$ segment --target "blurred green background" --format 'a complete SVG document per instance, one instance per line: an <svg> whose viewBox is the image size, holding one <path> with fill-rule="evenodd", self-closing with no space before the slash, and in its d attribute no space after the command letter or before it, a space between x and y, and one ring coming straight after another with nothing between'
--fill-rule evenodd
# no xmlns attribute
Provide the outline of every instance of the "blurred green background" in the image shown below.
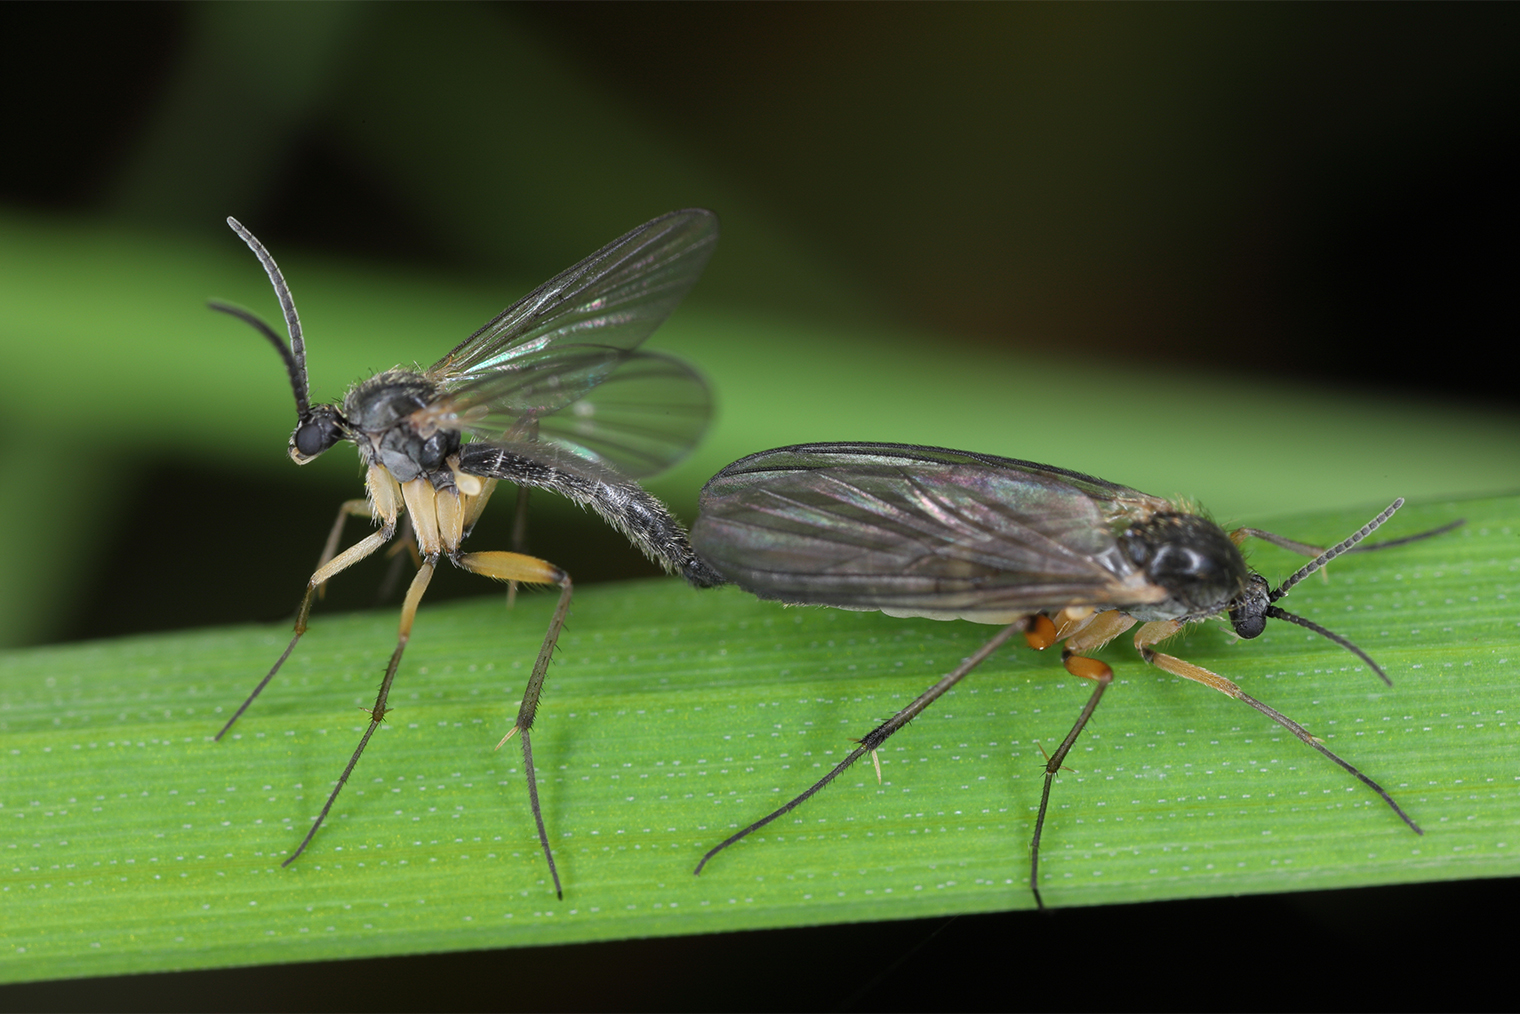
<svg viewBox="0 0 1520 1014"><path fill-rule="evenodd" d="M1225 520L1257 523L1288 510L1513 490L1520 475L1520 404L1515 393L1515 190L1508 138L1518 133L1515 7L958 5L5 5L8 157L0 161L0 418L6 434L0 523L11 536L0 586L0 643L18 645L289 616L338 503L360 491L356 467L341 451L297 472L283 450L294 414L277 359L248 329L203 309L214 295L278 316L264 275L222 219L237 215L280 259L307 327L314 396L328 401L374 369L433 359L527 289L638 223L678 206L716 209L724 234L705 280L651 345L687 356L713 380L720 415L693 460L650 485L689 520L703 479L740 454L796 440L867 439L938 443L1057 463L1162 494L1195 496ZM542 496L535 501L530 545L586 582L649 572L606 527ZM370 606L383 563L334 586L329 610ZM478 549L507 545L505 507L472 540ZM429 597L483 593L480 583L441 574ZM1002 932L1060 937L1053 925L1013 916Z"/></svg>

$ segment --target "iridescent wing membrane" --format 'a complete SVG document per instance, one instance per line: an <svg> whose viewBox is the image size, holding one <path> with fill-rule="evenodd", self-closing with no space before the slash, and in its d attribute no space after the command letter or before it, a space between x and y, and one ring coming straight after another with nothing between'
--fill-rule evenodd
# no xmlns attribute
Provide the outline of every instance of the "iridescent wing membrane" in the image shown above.
<svg viewBox="0 0 1520 1014"><path fill-rule="evenodd" d="M710 416L710 396L704 381L686 364L668 356L636 350L692 288L715 248L718 232L716 216L699 208L663 215L621 237L529 293L469 337L425 372L452 394L440 409L440 423L531 456L523 444L542 440L635 479L655 473L679 461L696 444Z"/></svg>
<svg viewBox="0 0 1520 1014"><path fill-rule="evenodd" d="M1154 601L1156 591L1121 551L1115 535L1135 521L1171 508L1164 500L1084 474L1013 459L913 445L839 443L787 447L751 455L728 466L704 487L691 541L699 553L737 583L763 598L919 615L1007 622L1019 615L1073 605L1118 606Z"/></svg>

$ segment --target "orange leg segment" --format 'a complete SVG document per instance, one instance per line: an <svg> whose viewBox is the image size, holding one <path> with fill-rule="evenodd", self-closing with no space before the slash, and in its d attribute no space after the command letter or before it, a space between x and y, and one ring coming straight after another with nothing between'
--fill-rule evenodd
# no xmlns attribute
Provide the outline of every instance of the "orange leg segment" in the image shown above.
<svg viewBox="0 0 1520 1014"><path fill-rule="evenodd" d="M1089 699L1062 743L1047 759L1043 787L1030 849L1030 886L1038 907L1044 909L1038 883L1039 852L1053 779L1091 717L1113 678L1113 671L1106 663L1086 656L1083 652L1094 651L1136 623L1134 619L1114 609L1104 612L1057 617L1058 633L1067 638L1063 653L1063 665L1072 675L1093 681L1095 686Z"/></svg>

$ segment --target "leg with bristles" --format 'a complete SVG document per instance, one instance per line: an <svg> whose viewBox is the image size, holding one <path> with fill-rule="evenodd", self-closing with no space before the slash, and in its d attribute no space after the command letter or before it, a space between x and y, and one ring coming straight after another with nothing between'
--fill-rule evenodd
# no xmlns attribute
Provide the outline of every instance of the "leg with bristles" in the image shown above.
<svg viewBox="0 0 1520 1014"><path fill-rule="evenodd" d="M314 597L327 581L337 574L372 554L391 538L396 525L391 521L382 528L321 565L313 574L298 609L292 639L272 667L214 738L220 740L249 707L279 671L307 629L310 611ZM340 514L340 521L346 515Z"/></svg>
<svg viewBox="0 0 1520 1014"><path fill-rule="evenodd" d="M1066 638L1063 654L1063 665L1072 675L1093 681L1096 685L1076 721L1058 748L1047 757L1041 797L1030 847L1030 887L1038 908L1044 910L1043 899L1038 885L1039 853L1053 780L1063 762L1094 713L1105 691L1113 680L1113 671L1106 663L1087 657L1086 652L1094 651L1137 622L1122 613L1112 610L1072 619L1065 610L1058 617L1059 634Z"/></svg>
<svg viewBox="0 0 1520 1014"><path fill-rule="evenodd" d="M403 605L398 634L398 642L381 683L375 704L369 711L370 721L358 745L318 816L302 842L281 865L286 867L303 852L323 823L372 736L383 720L387 711L386 703L399 664L409 639L417 608L435 570L435 557L425 560L412 582Z"/></svg>
<svg viewBox="0 0 1520 1014"><path fill-rule="evenodd" d="M1252 527L1241 527L1229 533L1232 541L1238 546L1247 538L1256 538L1304 556L1317 557L1325 552L1324 548L1307 544ZM1458 519L1441 526L1409 535L1370 543L1362 543L1348 549L1347 553L1364 553L1399 547L1441 535L1463 526L1466 519Z"/></svg>
<svg viewBox="0 0 1520 1014"><path fill-rule="evenodd" d="M813 796L841 774L863 755L874 754L888 738L922 712L999 648L1015 633L1026 631L1030 622L1026 617L1006 626L951 672L942 678L894 716L864 737L850 754L808 789L779 808L728 838L708 851L696 866L693 874L700 874L704 867L715 855L794 809Z"/></svg>
<svg viewBox="0 0 1520 1014"><path fill-rule="evenodd" d="M1135 645L1144 660L1172 674L1207 686L1250 706L1293 734L1298 739L1336 763L1373 791L1417 834L1423 834L1422 830L1380 785L1351 764L1331 751L1320 741L1298 724L1270 707L1248 695L1232 681L1195 664L1154 650L1152 646L1176 633L1183 625L1178 621L1157 621L1145 624L1136 634Z"/></svg>
<svg viewBox="0 0 1520 1014"><path fill-rule="evenodd" d="M572 594L572 581L567 573L546 561L516 553L492 551L457 555L453 561L466 570L499 580L537 584L554 584L561 588L561 594L523 696L516 722L498 745L498 749L514 735L521 733L525 771L531 805L541 844L557 895L562 898L562 890L541 810L531 749L531 731L549 664L568 612Z"/></svg>
<svg viewBox="0 0 1520 1014"><path fill-rule="evenodd" d="M372 507L367 499L352 499L341 504L337 516L326 541L317 565L318 571L335 556L348 517L372 517Z"/></svg>
<svg viewBox="0 0 1520 1014"><path fill-rule="evenodd" d="M214 738L220 740L271 681L291 654L305 631L313 599L328 580L372 554L394 536L402 509L401 488L382 466L371 465L365 483L371 497L366 501L348 501L343 504L316 571L312 575L297 612L294 634L289 644L266 675ZM382 527L335 557L332 553L346 518L356 512L359 504L382 523Z"/></svg>
<svg viewBox="0 0 1520 1014"><path fill-rule="evenodd" d="M375 596L375 601L377 605L388 600L399 584L407 561L411 561L414 571L422 566L422 559L409 516L403 515L396 542L383 554L390 562L386 575L378 587Z"/></svg>

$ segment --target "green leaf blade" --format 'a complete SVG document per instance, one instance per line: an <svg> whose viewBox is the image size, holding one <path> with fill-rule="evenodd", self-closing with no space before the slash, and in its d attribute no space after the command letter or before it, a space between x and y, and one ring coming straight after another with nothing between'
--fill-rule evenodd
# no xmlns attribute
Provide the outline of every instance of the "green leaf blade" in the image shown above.
<svg viewBox="0 0 1520 1014"><path fill-rule="evenodd" d="M897 918L1028 907L1028 844L1045 761L1090 692L1049 653L1005 649L882 747L882 784L862 762L801 807L716 857L699 878L691 871L704 851L808 786L869 731L980 645L993 628L823 609L784 609L729 589L698 593L673 580L580 589L533 735L544 809L567 897L555 901L528 809L518 744L493 750L508 728L553 601L547 594L423 607L391 701L394 708L307 854L283 869L355 745L395 634L395 612L318 616L288 665L222 743L211 738L286 643L279 627L201 631L0 655L0 745L5 761L0 817L0 974L6 981ZM1417 837L1371 793L1278 727L1238 703L1143 665L1123 638L1103 652L1118 677L1055 784L1042 859L1042 891L1057 906L1516 874L1520 827L1515 735L1520 499L1406 507L1392 536L1467 515L1463 530L1383 553L1348 558L1295 589L1287 605L1363 645L1395 680L1388 689L1351 656L1307 631L1278 622L1251 643L1204 623L1169 643L1168 651L1229 676L1383 784L1427 832ZM1293 537L1332 541L1364 520L1340 513L1288 519L1272 527ZM1299 561L1268 546L1252 562L1271 578L1289 573Z"/></svg>

